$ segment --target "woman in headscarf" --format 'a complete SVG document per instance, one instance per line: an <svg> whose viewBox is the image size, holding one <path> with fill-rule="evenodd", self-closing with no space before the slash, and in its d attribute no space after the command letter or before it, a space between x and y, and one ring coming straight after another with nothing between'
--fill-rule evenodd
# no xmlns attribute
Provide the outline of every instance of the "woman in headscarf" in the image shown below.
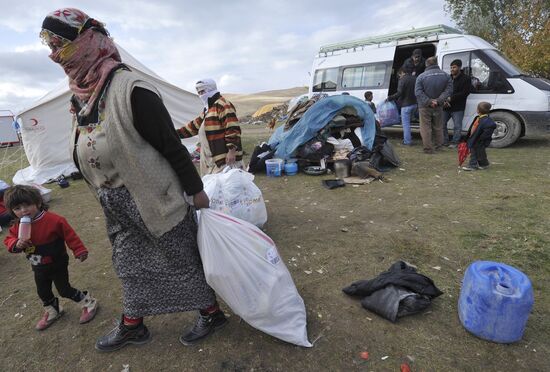
<svg viewBox="0 0 550 372"><path fill-rule="evenodd" d="M199 80L196 84L196 90L204 105L204 109L198 117L181 128L177 130L180 137L186 138L198 135L200 140L200 167L201 175L220 173L227 166L234 168L243 168L242 159L241 130L235 108L231 102L221 95L214 80L208 78Z"/></svg>
<svg viewBox="0 0 550 372"><path fill-rule="evenodd" d="M197 231L195 208L208 208L209 201L200 178L185 147L181 144L170 117L156 88L142 79L121 61L119 53L103 24L76 9L64 8L51 13L44 19L40 36L51 49L50 58L61 66L69 78L69 85L72 92L71 107L75 121L72 145L74 159L86 181L94 191L104 211L108 235L113 248L112 257L114 269L122 284L123 294L123 313L117 326L96 341L96 349L103 351L114 351L130 343L141 344L150 341L150 334L143 322L143 316L195 310L201 311L196 324L179 338L182 343L188 345L196 342L226 324L227 320L217 304L214 292L206 282L196 241ZM191 199L195 206L191 206L185 201ZM184 192L191 197L186 200Z"/></svg>

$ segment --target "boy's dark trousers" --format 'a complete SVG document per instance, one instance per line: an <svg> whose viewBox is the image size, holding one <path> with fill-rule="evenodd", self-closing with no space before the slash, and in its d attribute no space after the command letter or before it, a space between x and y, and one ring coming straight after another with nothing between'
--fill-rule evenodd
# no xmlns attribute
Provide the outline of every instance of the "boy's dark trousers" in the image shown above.
<svg viewBox="0 0 550 372"><path fill-rule="evenodd" d="M58 260L50 264L33 266L33 270L38 294L40 298L43 302L44 306L50 305L54 301L55 297L52 291L52 282L54 283L60 296L71 299L78 302L81 298L80 291L72 287L69 282L68 267L68 254L60 257L54 257Z"/></svg>
<svg viewBox="0 0 550 372"><path fill-rule="evenodd" d="M472 168L476 168L480 166L483 167L489 166L489 162L487 158L486 150L486 146L482 143L477 142L474 147L470 149L470 157L469 166Z"/></svg>

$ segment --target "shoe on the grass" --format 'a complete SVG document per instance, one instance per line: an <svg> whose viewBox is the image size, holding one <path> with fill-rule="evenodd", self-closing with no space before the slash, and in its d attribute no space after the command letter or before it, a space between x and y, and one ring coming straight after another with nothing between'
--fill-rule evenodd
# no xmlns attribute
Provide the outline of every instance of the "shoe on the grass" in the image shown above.
<svg viewBox="0 0 550 372"><path fill-rule="evenodd" d="M487 165L485 166L478 166L478 169L483 170L487 169L489 166Z"/></svg>
<svg viewBox="0 0 550 372"><path fill-rule="evenodd" d="M148 343L151 339L151 335L147 328L143 323L143 322L136 326L131 328L125 325L124 325L122 318L116 325L117 326L96 341L95 348L100 351L105 352L115 351L120 349L129 344L139 344L137 345Z"/></svg>
<svg viewBox="0 0 550 372"><path fill-rule="evenodd" d="M474 171L478 169L480 168L476 168L468 166L462 166L461 169L465 171Z"/></svg>
<svg viewBox="0 0 550 372"><path fill-rule="evenodd" d="M99 307L99 305L96 299L90 296L90 294L86 291L84 291L85 297L78 303L82 308L81 316L78 323L83 324L87 323L92 320L95 316Z"/></svg>
<svg viewBox="0 0 550 372"><path fill-rule="evenodd" d="M223 311L219 310L212 314L207 315L203 315L199 314L199 316L195 324L192 329L187 332L180 337L180 342L184 345L188 346L196 343L203 339L212 333L216 330L220 329L228 323Z"/></svg>
<svg viewBox="0 0 550 372"><path fill-rule="evenodd" d="M49 305L44 307L45 311L41 319L36 323L36 329L40 331L44 330L47 328L62 316L64 312L60 305L58 305L58 311L53 305Z"/></svg>

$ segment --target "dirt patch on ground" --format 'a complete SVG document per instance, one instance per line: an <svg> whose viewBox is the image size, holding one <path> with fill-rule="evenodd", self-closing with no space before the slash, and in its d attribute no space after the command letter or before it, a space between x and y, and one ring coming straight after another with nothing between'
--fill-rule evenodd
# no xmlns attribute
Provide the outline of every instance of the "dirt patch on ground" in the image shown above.
<svg viewBox="0 0 550 372"><path fill-rule="evenodd" d="M233 315L224 330L197 346L185 347L178 343L179 334L194 320L194 314L180 314L155 317L146 320L153 335L152 343L139 347L130 346L112 354L100 354L92 348L96 338L109 330L121 307L120 285L111 267L110 251L99 206L82 181L72 182L68 189L60 189L54 184L51 209L65 216L76 229L90 250L90 259L82 264L71 259L70 270L73 285L90 290L101 301L101 309L96 319L88 325L78 325L79 308L65 300L66 315L48 330L38 333L33 326L43 310L36 294L31 270L23 257L9 254L3 249L0 254L0 371L74 371L120 371L127 363L132 371L204 370L225 371L352 370L397 371L401 362L408 361L413 371L543 371L548 369L550 292L544 284L550 274L548 222L550 218L550 138L521 140L514 146L504 149L489 149L488 154L493 164L489 170L469 173L456 171L456 152L449 149L431 156L422 154L417 135L413 147L395 146L403 161L401 168L388 173L384 183L328 190L321 187L321 177L303 175L277 178L255 177L267 203L269 221L265 229L276 243L306 304L309 338L316 341L314 348L305 349L283 343L254 329ZM476 259L498 260L516 266L530 276L535 290L535 303L523 340L513 345L500 345L480 340L465 331L457 318L457 301L464 269ZM343 294L341 289L356 280L375 276L400 258L415 264L423 274L430 276L444 293L425 313L404 318L393 324L361 308L359 301ZM269 137L265 129L244 127L245 148L250 154L254 144ZM370 359L364 362L359 355L363 351L369 351ZM399 137L393 134L392 143L399 144Z"/></svg>
<svg viewBox="0 0 550 372"><path fill-rule="evenodd" d="M297 87L288 89L268 91L251 94L240 94L222 93L226 97L235 105L238 117L243 117L251 115L264 105L269 104L280 104L288 102L292 98L308 92L308 87Z"/></svg>

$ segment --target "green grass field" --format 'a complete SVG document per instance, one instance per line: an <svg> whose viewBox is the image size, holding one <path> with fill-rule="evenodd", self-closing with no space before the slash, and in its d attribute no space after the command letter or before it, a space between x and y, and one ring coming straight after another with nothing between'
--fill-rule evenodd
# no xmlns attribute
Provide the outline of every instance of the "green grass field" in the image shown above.
<svg viewBox="0 0 550 372"><path fill-rule="evenodd" d="M66 315L42 334L33 329L42 311L35 289L30 267L22 256L0 253L0 371L120 371L127 363L132 371L337 371L350 370L373 371L398 371L401 363L408 362L414 371L548 371L550 347L550 292L545 285L550 273L550 138L524 139L506 149L489 149L490 168L484 171L458 172L456 164L456 152L448 149L434 155L422 154L419 137L415 135L415 147L395 146L403 164L385 175L385 181L359 186L328 190L321 186L321 180L329 177L304 175L275 178L258 175L255 180L263 193L268 210L268 222L264 229L276 243L306 304L309 339L316 342L312 349L304 349L281 342L252 328L233 315L226 329L199 345L188 348L178 343L179 334L194 320L194 314L165 315L146 319L154 341L140 347L131 346L112 354L100 354L93 349L96 338L108 330L121 309L120 285L111 267L110 252L101 209L83 181L72 182L69 188L61 189L54 183L51 210L65 216L78 232L90 250L90 259L82 264L72 259L70 266L71 280L75 286L89 289L101 301L101 309L95 321L83 326L78 324L79 308L65 300ZM500 345L478 339L464 330L457 317L457 302L464 271L471 262L482 259L504 262L523 270L532 280L535 296L535 304L522 341L512 345ZM361 308L359 301L342 293L341 289L356 280L374 277L400 258L418 266L420 272L432 278L443 293L426 312L391 323ZM269 134L261 127L244 127L243 134L245 149L250 154L255 144L268 138ZM399 134L391 133L390 138L393 144L399 143ZM369 361L361 360L359 353L369 351ZM19 168L14 163L11 173Z"/></svg>

